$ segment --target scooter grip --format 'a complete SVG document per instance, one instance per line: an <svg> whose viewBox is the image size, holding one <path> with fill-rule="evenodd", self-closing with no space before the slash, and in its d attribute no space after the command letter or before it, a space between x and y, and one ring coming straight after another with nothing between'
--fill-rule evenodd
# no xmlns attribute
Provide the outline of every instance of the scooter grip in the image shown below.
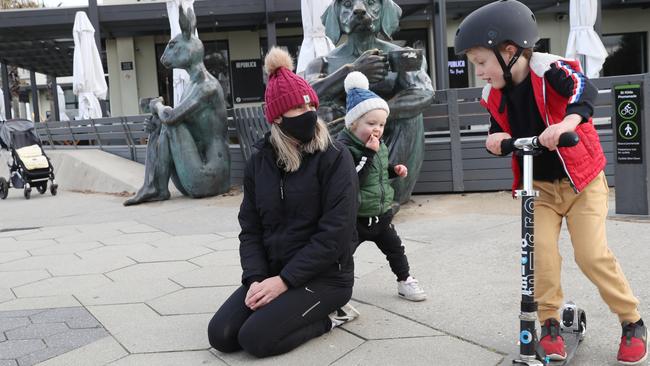
<svg viewBox="0 0 650 366"><path fill-rule="evenodd" d="M572 147L578 144L580 139L579 138L578 134L575 132L566 132L562 134L561 134L559 138L558 147Z"/></svg>
<svg viewBox="0 0 650 366"><path fill-rule="evenodd" d="M504 156L509 155L515 149L514 145L515 139L513 138L508 138L510 139L505 139L501 141L501 155Z"/></svg>

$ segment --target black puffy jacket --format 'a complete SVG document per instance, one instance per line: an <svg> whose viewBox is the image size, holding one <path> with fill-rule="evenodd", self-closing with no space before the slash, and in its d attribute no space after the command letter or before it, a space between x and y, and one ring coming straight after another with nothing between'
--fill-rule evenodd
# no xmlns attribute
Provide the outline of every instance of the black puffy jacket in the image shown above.
<svg viewBox="0 0 650 366"><path fill-rule="evenodd" d="M242 281L244 285L278 275L291 287L297 287L311 280L317 279L336 286L351 287L354 281L352 252L357 239L356 228L356 217L358 206L358 182L352 158L347 148L336 142L325 151L304 155L300 168L296 172L288 173L277 166L275 153L268 135L255 145L259 150L247 161L244 178L244 195L239 214L240 229L240 256L243 272Z"/></svg>

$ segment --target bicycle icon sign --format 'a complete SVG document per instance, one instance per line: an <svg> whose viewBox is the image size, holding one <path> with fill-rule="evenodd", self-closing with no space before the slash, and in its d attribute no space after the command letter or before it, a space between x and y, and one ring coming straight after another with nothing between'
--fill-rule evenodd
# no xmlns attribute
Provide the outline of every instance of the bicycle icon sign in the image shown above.
<svg viewBox="0 0 650 366"><path fill-rule="evenodd" d="M637 113L638 109L635 103L631 101L625 101L619 105L618 112L621 117L626 118L633 118Z"/></svg>

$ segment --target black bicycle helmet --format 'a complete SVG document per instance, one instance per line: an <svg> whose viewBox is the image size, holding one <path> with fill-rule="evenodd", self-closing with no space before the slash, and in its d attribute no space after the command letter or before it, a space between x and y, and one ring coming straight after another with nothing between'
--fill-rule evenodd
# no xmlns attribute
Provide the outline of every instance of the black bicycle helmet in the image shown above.
<svg viewBox="0 0 650 366"><path fill-rule="evenodd" d="M462 21L455 35L455 54L464 54L468 49L478 46L489 48L495 48L504 42L510 41L522 48L532 48L539 39L539 35L535 16L527 6L517 0L499 0L481 7L470 14Z"/></svg>
<svg viewBox="0 0 650 366"><path fill-rule="evenodd" d="M511 69L526 48L533 48L539 39L539 35L535 16L527 6L517 0L499 0L481 7L470 14L461 22L455 36L455 51L457 55L465 54L469 49L479 46L491 49L494 53L503 71L503 76L506 83L504 94L513 86ZM508 41L517 45L517 50L507 65L499 51L499 46ZM506 98L502 98L499 109L502 113L505 107Z"/></svg>

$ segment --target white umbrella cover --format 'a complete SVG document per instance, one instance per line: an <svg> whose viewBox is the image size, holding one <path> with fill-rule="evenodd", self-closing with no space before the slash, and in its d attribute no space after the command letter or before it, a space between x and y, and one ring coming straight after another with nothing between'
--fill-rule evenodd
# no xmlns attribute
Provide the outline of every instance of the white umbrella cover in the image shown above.
<svg viewBox="0 0 650 366"><path fill-rule="evenodd" d="M4 94L1 88L0 91L0 121L4 121L6 120L5 115L4 95Z"/></svg>
<svg viewBox="0 0 650 366"><path fill-rule="evenodd" d="M335 47L331 40L325 35L325 28L321 21L321 17L331 2L331 0L301 0L301 13L302 17L304 38L300 49L296 71L299 73L304 71L308 65L313 59L327 55Z"/></svg>
<svg viewBox="0 0 650 366"><path fill-rule="evenodd" d="M57 85L58 102L59 108L59 121L67 121L70 119L69 118L65 112L66 106L64 93L60 85Z"/></svg>
<svg viewBox="0 0 650 366"><path fill-rule="evenodd" d="M100 56L95 41L94 34L95 30L85 12L79 10L75 16L75 20L73 28L74 50L73 73L73 92L78 96L79 108L78 119L102 118L101 108L97 98L106 99L107 90L108 90L104 75L104 72Z"/></svg>
<svg viewBox="0 0 650 366"><path fill-rule="evenodd" d="M597 0L570 0L570 30L566 52L566 58L578 59L578 55L584 55L586 65L582 65L586 75L590 78L597 78L604 62L608 54L599 37L593 28L596 21L598 8Z"/></svg>
<svg viewBox="0 0 650 366"><path fill-rule="evenodd" d="M193 8L194 0L170 0L166 2L167 10L171 31L171 39L181 33L179 18L179 8L181 5L184 12L189 8ZM173 106L176 106L180 102L185 86L189 84L189 75L184 69L174 69L173 72ZM198 31L194 34L198 37Z"/></svg>

